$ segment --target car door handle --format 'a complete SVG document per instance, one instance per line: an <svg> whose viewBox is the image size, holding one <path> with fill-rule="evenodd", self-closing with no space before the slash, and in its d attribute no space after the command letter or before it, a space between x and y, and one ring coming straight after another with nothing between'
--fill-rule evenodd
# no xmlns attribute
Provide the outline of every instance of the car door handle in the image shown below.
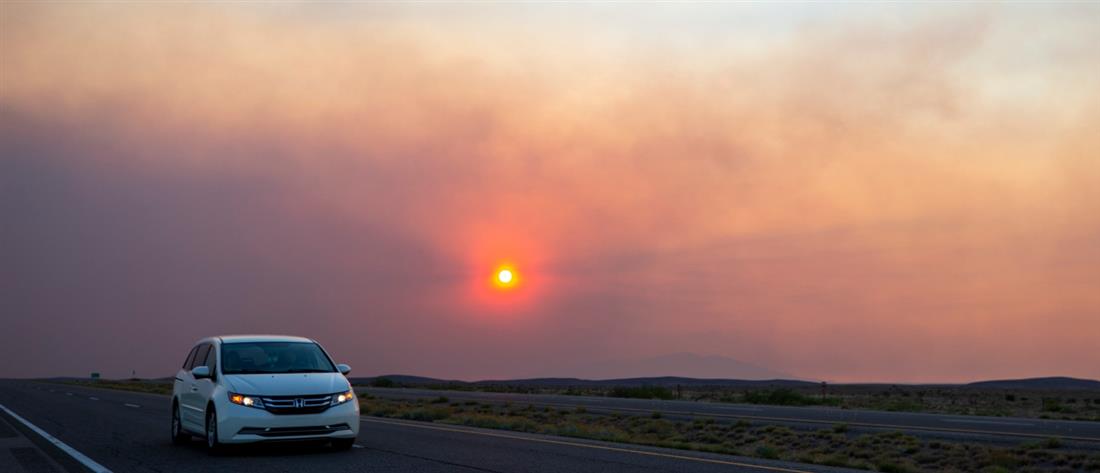
<svg viewBox="0 0 1100 473"><path fill-rule="evenodd" d="M196 392L198 390L196 384L191 384L191 390L192 392Z"/></svg>

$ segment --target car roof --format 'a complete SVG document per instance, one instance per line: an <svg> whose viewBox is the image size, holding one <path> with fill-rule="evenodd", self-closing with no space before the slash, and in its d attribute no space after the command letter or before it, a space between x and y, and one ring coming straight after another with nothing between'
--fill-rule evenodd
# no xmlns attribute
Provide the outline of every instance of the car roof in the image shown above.
<svg viewBox="0 0 1100 473"><path fill-rule="evenodd" d="M258 342L313 342L313 340L303 337L279 335L226 335L224 336L212 337L220 339L222 343L235 343Z"/></svg>

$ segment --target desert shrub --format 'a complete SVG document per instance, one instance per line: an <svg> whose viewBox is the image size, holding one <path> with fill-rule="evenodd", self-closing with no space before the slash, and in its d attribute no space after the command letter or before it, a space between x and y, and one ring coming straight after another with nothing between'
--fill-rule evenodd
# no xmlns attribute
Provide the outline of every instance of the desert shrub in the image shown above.
<svg viewBox="0 0 1100 473"><path fill-rule="evenodd" d="M744 395L742 401L749 403L756 404L779 405L801 406L808 405L839 405L841 401L839 398L822 398L805 395L788 388L777 388L777 389L758 391L747 391Z"/></svg>
<svg viewBox="0 0 1100 473"><path fill-rule="evenodd" d="M409 420L424 421L432 422L450 417L452 413L451 409L447 407L426 407L422 408L416 408L405 412L400 415L401 418Z"/></svg>
<svg viewBox="0 0 1100 473"><path fill-rule="evenodd" d="M375 379L371 381L371 386L375 387L390 388L395 387L396 383L392 380L384 377L380 377Z"/></svg>
<svg viewBox="0 0 1100 473"><path fill-rule="evenodd" d="M1064 406L1056 399L1050 399L1044 398L1042 402L1043 404L1043 410L1047 412L1066 412L1068 409Z"/></svg>
<svg viewBox="0 0 1100 473"><path fill-rule="evenodd" d="M759 447L755 451L756 455L763 458L770 459L778 459L779 455L778 451L773 447L764 445Z"/></svg>
<svg viewBox="0 0 1100 473"><path fill-rule="evenodd" d="M667 388L659 386L641 386L639 387L617 387L612 389L607 395L611 397L628 398L653 399L663 399L667 400L675 398L673 392Z"/></svg>
<svg viewBox="0 0 1100 473"><path fill-rule="evenodd" d="M917 412L922 410L922 406L918 403L913 401L900 399L883 405L883 410L898 412L898 411L909 412Z"/></svg>
<svg viewBox="0 0 1100 473"><path fill-rule="evenodd" d="M365 413L370 416L389 417L397 412L397 408L389 404L368 404L365 409Z"/></svg>
<svg viewBox="0 0 1100 473"><path fill-rule="evenodd" d="M876 463L875 467L879 471L887 473L907 473L911 471L909 468L904 465L884 460L881 460Z"/></svg>
<svg viewBox="0 0 1100 473"><path fill-rule="evenodd" d="M1019 461L1016 456L1006 451L995 451L990 454L989 463L993 466L1002 467L1006 469L1013 470L1017 468L1019 464Z"/></svg>
<svg viewBox="0 0 1100 473"><path fill-rule="evenodd" d="M476 427L487 428L500 429L504 427L504 422L499 416L480 414L465 414L451 419L453 422L464 425Z"/></svg>

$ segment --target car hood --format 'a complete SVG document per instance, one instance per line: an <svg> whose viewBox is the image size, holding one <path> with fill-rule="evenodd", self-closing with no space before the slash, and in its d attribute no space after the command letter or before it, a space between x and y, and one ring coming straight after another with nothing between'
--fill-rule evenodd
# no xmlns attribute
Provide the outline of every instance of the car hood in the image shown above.
<svg viewBox="0 0 1100 473"><path fill-rule="evenodd" d="M234 392L250 395L260 395L273 396L298 395L331 394L345 391L351 388L349 383L341 373L288 373L286 374L259 374L225 375L225 379Z"/></svg>

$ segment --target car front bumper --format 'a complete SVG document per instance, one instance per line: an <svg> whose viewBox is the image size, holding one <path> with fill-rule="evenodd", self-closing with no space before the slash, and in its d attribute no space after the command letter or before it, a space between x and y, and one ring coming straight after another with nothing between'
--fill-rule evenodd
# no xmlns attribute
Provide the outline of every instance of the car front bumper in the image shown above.
<svg viewBox="0 0 1100 473"><path fill-rule="evenodd" d="M356 399L349 402L332 407L320 413L304 414L274 414L265 410L237 405L227 401L217 408L219 442L224 443L246 443L272 441L314 440L355 438L359 431L359 407Z"/></svg>

